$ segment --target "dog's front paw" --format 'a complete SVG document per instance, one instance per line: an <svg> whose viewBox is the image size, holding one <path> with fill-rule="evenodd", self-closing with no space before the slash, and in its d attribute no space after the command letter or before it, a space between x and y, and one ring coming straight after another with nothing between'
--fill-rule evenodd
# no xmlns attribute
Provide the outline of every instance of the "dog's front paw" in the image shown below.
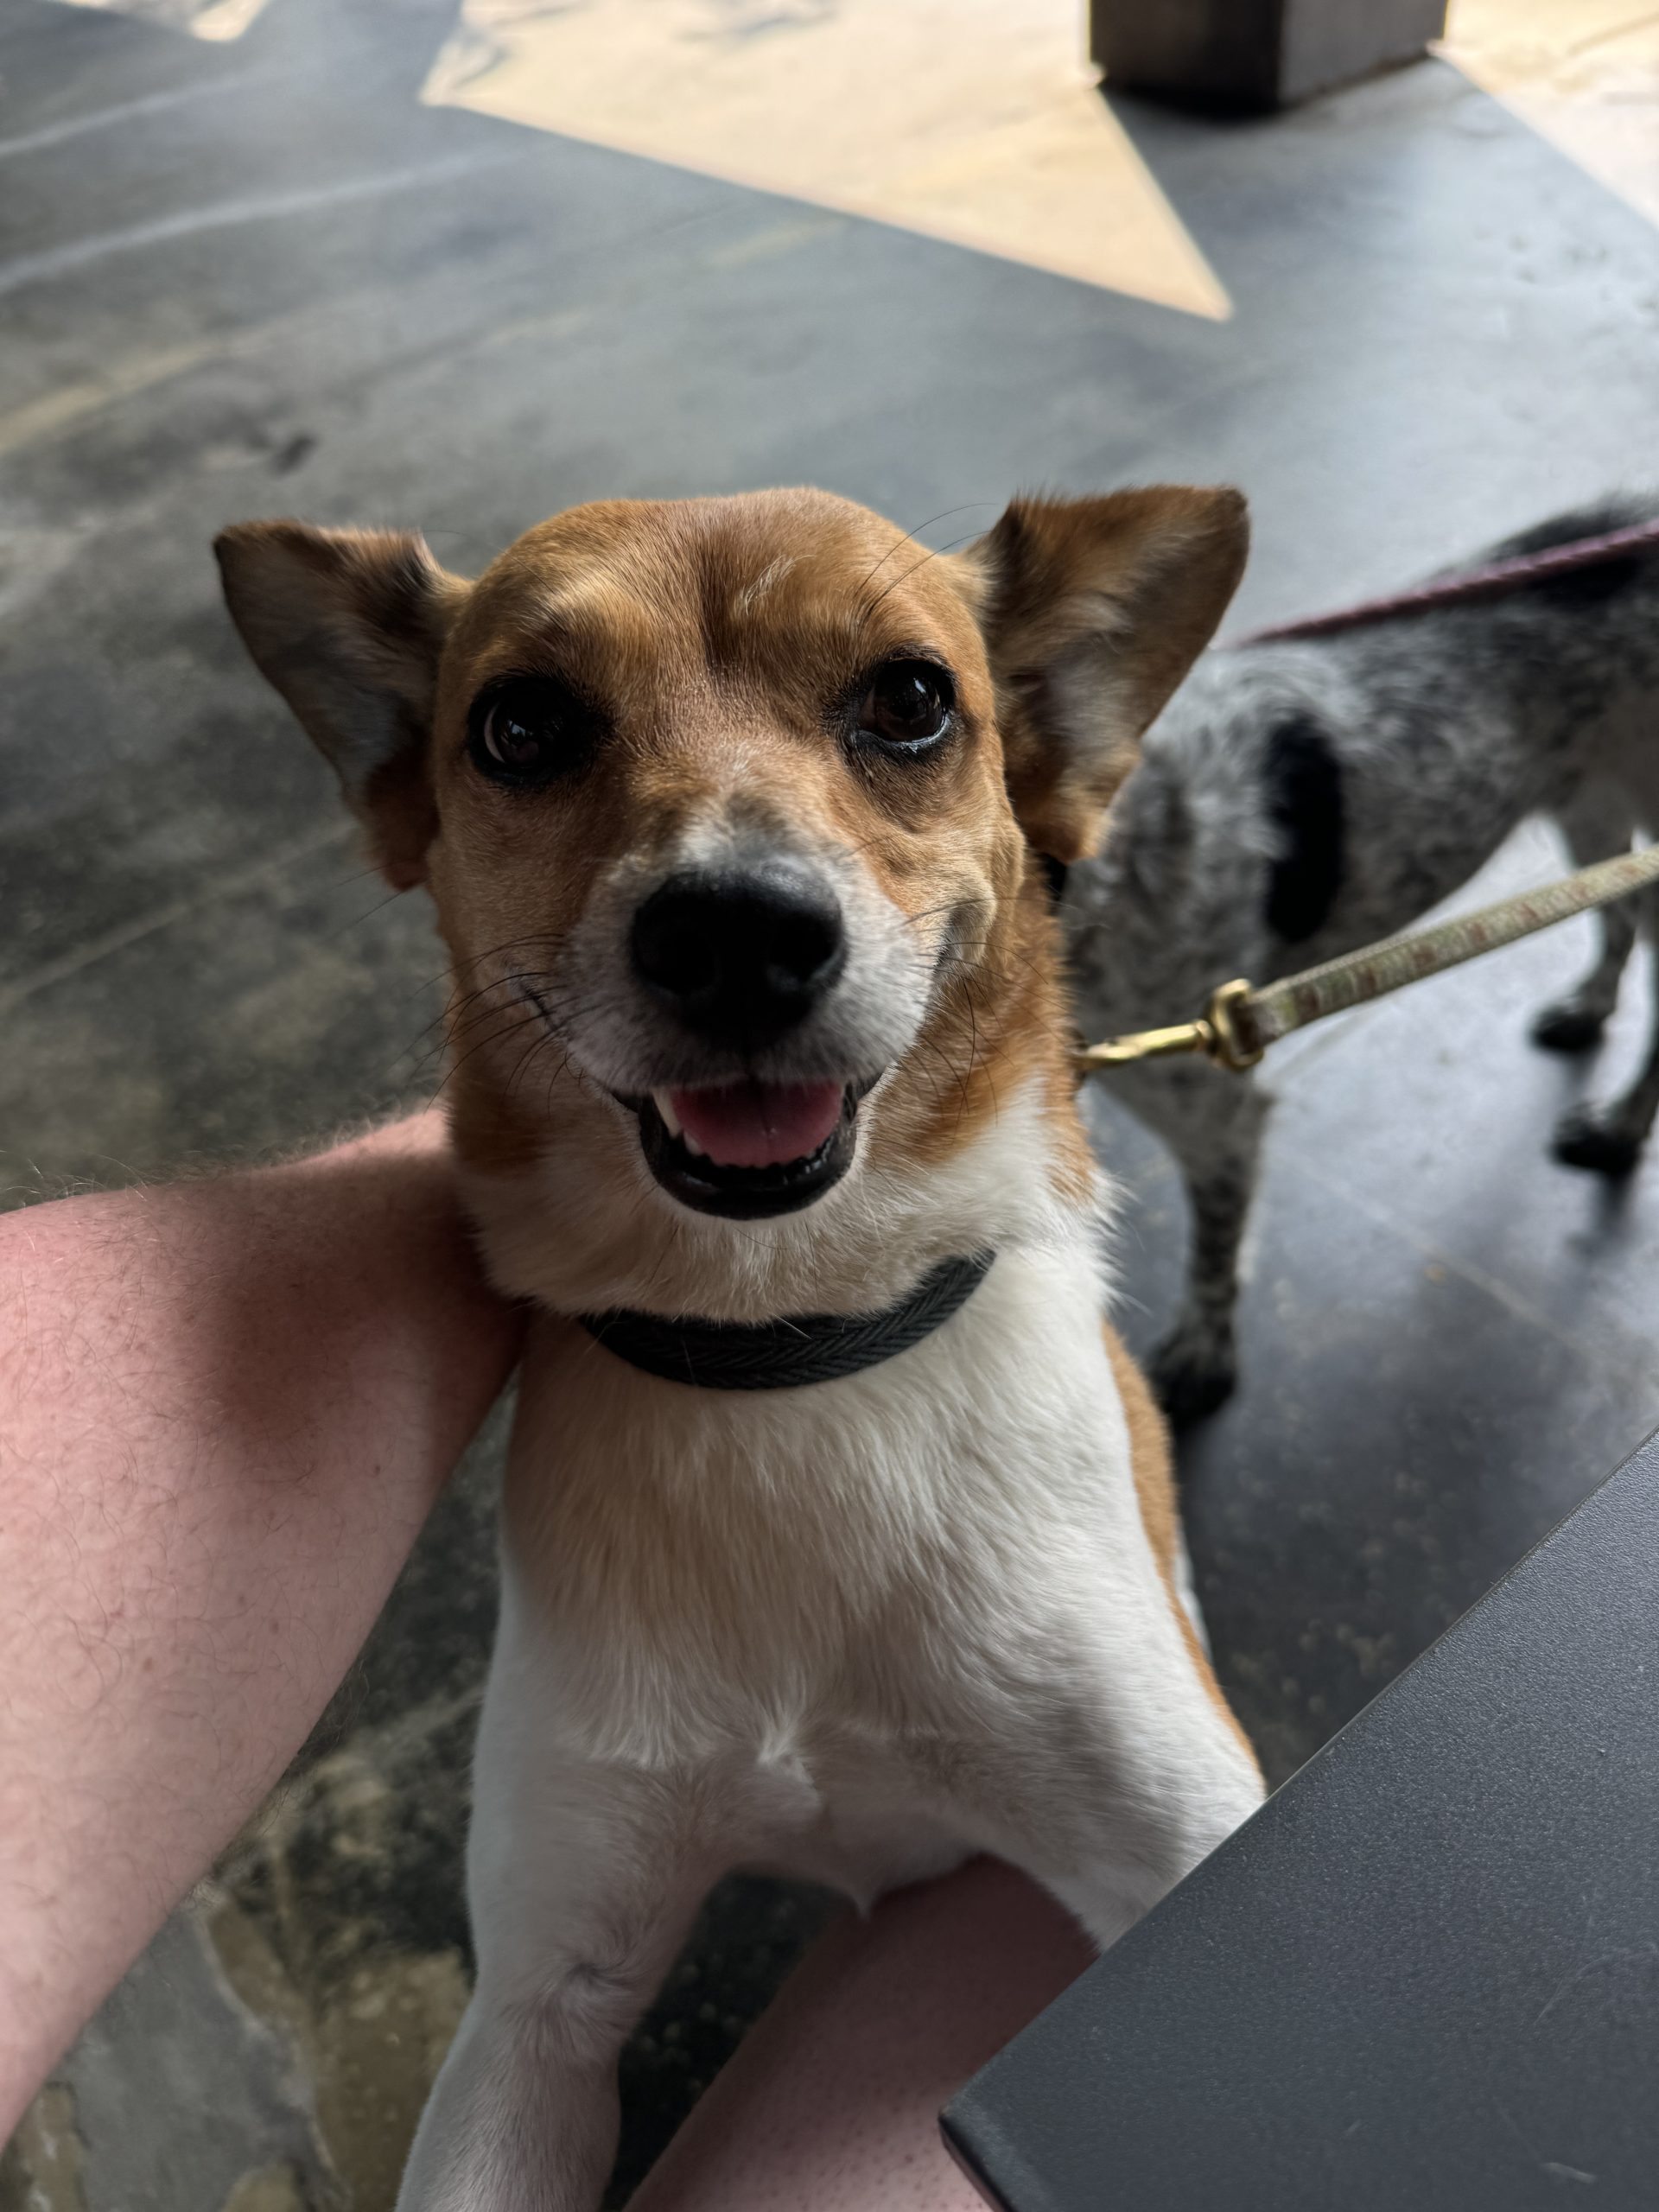
<svg viewBox="0 0 1659 2212"><path fill-rule="evenodd" d="M1153 1352L1147 1363L1147 1375L1158 1400L1173 1427L1179 1428L1192 1425L1215 1412L1230 1396L1236 1382L1236 1368L1231 1325L1188 1319L1182 1319Z"/></svg>
<svg viewBox="0 0 1659 2212"><path fill-rule="evenodd" d="M1555 1157L1565 1164L1612 1178L1629 1175L1639 1163L1643 1147L1640 1140L1614 1121L1605 1117L1590 1106L1571 1109L1557 1122L1551 1146Z"/></svg>
<svg viewBox="0 0 1659 2212"><path fill-rule="evenodd" d="M1542 1007L1535 1019L1531 1032L1533 1042L1545 1049L1567 1055L1586 1052L1600 1043L1608 1017L1606 1011L1594 1007L1575 995Z"/></svg>

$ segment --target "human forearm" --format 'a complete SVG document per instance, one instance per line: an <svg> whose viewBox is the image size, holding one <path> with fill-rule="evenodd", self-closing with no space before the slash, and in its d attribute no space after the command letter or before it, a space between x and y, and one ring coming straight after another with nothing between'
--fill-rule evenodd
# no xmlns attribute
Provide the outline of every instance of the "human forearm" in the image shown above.
<svg viewBox="0 0 1659 2212"><path fill-rule="evenodd" d="M308 1732L365 1636L439 1487L504 1379L517 1346L516 1321L482 1287L455 1201L441 1123L428 1115L308 1162L190 1185L68 1201L0 1219L0 2142L42 2073L175 1902L259 1802Z"/></svg>
<svg viewBox="0 0 1659 2212"><path fill-rule="evenodd" d="M937 2115L952 2094L1090 1962L1091 1946L1064 1910L1011 1867L981 1859L945 1878L889 1894L866 1920L849 1915L829 1930L709 2088L632 2200L640 2212L971 2212L982 2200L944 2152Z"/></svg>

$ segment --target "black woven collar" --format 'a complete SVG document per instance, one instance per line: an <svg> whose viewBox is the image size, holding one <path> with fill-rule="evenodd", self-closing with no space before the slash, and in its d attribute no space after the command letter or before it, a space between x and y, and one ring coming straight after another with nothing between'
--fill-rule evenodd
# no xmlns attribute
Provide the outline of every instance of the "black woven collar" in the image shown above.
<svg viewBox="0 0 1659 2212"><path fill-rule="evenodd" d="M669 1319L629 1309L579 1318L582 1325L617 1357L654 1376L702 1388L736 1390L790 1388L846 1377L869 1368L918 1344L958 1311L989 1271L994 1252L945 1260L897 1304L873 1313L793 1316L756 1325Z"/></svg>

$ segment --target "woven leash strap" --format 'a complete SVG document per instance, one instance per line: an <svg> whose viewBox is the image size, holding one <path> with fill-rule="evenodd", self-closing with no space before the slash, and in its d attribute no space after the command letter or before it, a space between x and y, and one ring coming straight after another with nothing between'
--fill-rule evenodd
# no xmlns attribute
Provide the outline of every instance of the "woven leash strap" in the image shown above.
<svg viewBox="0 0 1659 2212"><path fill-rule="evenodd" d="M1268 1046L1302 1027L1659 882L1659 844L1599 862L1539 889L1521 893L1423 931L1401 934L1259 988L1241 981L1222 986L1203 1017L1170 1028L1139 1033L1089 1047L1077 1056L1082 1074L1148 1058L1198 1052L1236 1071L1255 1065Z"/></svg>
<svg viewBox="0 0 1659 2212"><path fill-rule="evenodd" d="M1659 520L1652 520L1491 563L1483 568L1443 577L1400 593L1371 599L1338 610L1260 629L1228 642L1225 650L1322 637L1376 622L1493 597L1624 556L1659 551Z"/></svg>
<svg viewBox="0 0 1659 2212"><path fill-rule="evenodd" d="M849 1376L913 1347L961 1309L988 1272L995 1255L984 1251L947 1260L929 1273L906 1299L872 1314L793 1316L757 1325L669 1318L626 1309L578 1319L603 1346L635 1367L663 1379L703 1389L751 1390L798 1387Z"/></svg>
<svg viewBox="0 0 1659 2212"><path fill-rule="evenodd" d="M1659 845L1607 860L1538 890L1524 893L1419 932L1401 935L1249 993L1244 1005L1244 1019L1257 1052L1307 1024L1472 958L1638 890L1659 878Z"/></svg>

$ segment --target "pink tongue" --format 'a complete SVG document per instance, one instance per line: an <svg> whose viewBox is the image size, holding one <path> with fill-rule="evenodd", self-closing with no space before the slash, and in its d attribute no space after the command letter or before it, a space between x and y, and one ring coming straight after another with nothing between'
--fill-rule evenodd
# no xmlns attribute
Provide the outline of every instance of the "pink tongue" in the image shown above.
<svg viewBox="0 0 1659 2212"><path fill-rule="evenodd" d="M762 1167L790 1162L814 1154L835 1129L842 1110L843 1086L833 1082L793 1084L747 1082L725 1087L670 1090L669 1101L686 1135L717 1165L737 1167Z"/></svg>

